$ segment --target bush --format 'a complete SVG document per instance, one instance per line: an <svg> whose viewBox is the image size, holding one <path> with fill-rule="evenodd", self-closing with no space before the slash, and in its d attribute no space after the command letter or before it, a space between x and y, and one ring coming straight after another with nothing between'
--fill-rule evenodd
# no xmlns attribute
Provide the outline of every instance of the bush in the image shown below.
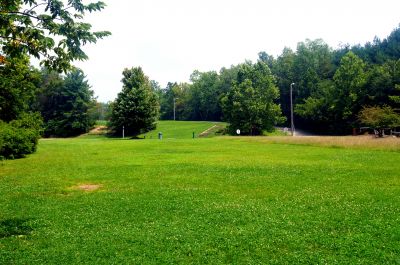
<svg viewBox="0 0 400 265"><path fill-rule="evenodd" d="M400 126L400 115L395 112L391 107L387 106L379 107L378 105L373 107L364 107L358 115L359 121L364 125L369 126L375 128L395 128Z"/></svg>
<svg viewBox="0 0 400 265"><path fill-rule="evenodd" d="M0 158L12 159L24 157L25 155L30 154L36 151L38 140L40 137L42 122L40 115L36 114L23 114L18 120L14 120L9 123L4 122L0 120Z"/></svg>

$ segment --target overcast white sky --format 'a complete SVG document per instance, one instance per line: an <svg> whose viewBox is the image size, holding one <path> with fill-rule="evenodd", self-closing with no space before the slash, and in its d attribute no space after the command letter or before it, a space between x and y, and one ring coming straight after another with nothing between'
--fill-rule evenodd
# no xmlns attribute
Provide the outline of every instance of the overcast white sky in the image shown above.
<svg viewBox="0 0 400 265"><path fill-rule="evenodd" d="M339 44L363 44L377 36L382 39L388 36L393 29L400 25L400 0L394 0L296 0L139 0L103 0L108 5L104 11L88 15L86 21L93 25L94 30L110 30L113 35L93 45L83 47L89 57L88 61L76 63L85 73L99 101L104 102L115 99L122 87L121 80L123 68L141 66L150 79L158 81L163 88L169 82L186 82L194 70L206 71L215 70L243 62L245 59L256 60L258 52L263 51L275 56L279 55L285 46L296 49L297 43L308 39L321 38L333 48L337 48Z"/></svg>

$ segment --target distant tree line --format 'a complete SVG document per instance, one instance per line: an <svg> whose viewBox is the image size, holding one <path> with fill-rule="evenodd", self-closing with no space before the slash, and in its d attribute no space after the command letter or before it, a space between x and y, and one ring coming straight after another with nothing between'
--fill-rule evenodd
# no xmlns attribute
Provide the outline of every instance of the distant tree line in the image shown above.
<svg viewBox="0 0 400 265"><path fill-rule="evenodd" d="M290 84L294 83L294 105L296 126L327 134L349 134L354 127L363 126L396 128L400 126L400 28L395 29L384 41L378 39L364 45L346 46L334 50L321 40L307 40L298 44L296 51L286 48L276 59L265 52L259 52L259 59L254 63L249 61L216 71L202 72L194 71L188 83L169 82L165 89L144 74L140 67L125 69L122 73L122 89L115 101L107 103L97 102L83 72L71 66L69 62L77 57L63 57L71 47L57 55L45 57L44 66L39 70L30 66L28 54L35 55L36 50L28 50L32 36L26 37L27 43L15 44L15 39L29 33L28 31L10 32L4 27L0 27L0 48L0 144L0 158L20 157L35 151L39 137L69 137L88 132L97 119L109 120L111 133L120 135L123 129L127 136L135 136L155 128L157 119L228 121L228 133L234 134L237 128L245 135L257 135L273 130L276 125L288 126L290 122L290 103L289 92ZM52 49L50 41L39 34L37 40L44 52ZM93 41L109 33L93 34L82 24L81 33L86 32ZM100 2L91 7L82 8L76 0L73 8L99 9L104 5ZM10 11L10 17L17 20L22 18L15 15ZM10 0L10 7L13 11L16 7ZM59 6L51 12L61 12ZM66 70L63 74L55 70ZM50 4L56 0L47 0ZM88 40L77 38L83 42Z"/></svg>
<svg viewBox="0 0 400 265"><path fill-rule="evenodd" d="M242 130L242 134L255 135L259 135L265 130L272 131L275 124L281 124L285 119L282 115L278 100L279 96L279 92L274 78L270 69L266 63L260 60L256 64L249 61L239 65L233 66L229 69L224 68L218 73L213 71L207 72L194 71L190 79L192 83L168 83L167 89L161 89L157 86L154 86L160 101L160 118L173 120L175 112L175 119L180 120L198 120L219 121L224 120L229 122L228 130L231 134L238 129Z"/></svg>
<svg viewBox="0 0 400 265"><path fill-rule="evenodd" d="M40 70L29 67L29 61L26 59L15 59L0 69L0 76L2 77L0 83L0 119L5 122L16 120L23 114L30 114L39 113L44 123L42 132L44 136L49 136L66 137L78 135L85 132L94 124L98 111L96 108L96 102L85 75L80 69L73 69L64 75L46 68Z"/></svg>
<svg viewBox="0 0 400 265"><path fill-rule="evenodd" d="M227 68L223 68L218 72L213 71L205 72L194 71L190 79L191 83L169 83L164 90L155 85L160 101L161 119L173 119L175 101L175 115L180 120L212 120L216 121L225 120L235 123L242 118L232 116L231 107L241 105L239 109L243 116L249 117L244 106L255 109L247 104L255 102L248 90L252 85L243 83L245 74L246 68L255 68L247 80L254 84L254 78L263 77L270 80L267 86L253 87L260 94L262 89L268 90L270 97L263 102L270 106L274 106L272 112L261 114L264 118L267 114L271 124L280 123L289 127L290 121L290 101L289 92L291 83L296 83L293 87L295 116L296 126L326 134L349 134L352 128L365 125L372 126L377 123L364 118L363 113L385 110L395 114L391 118L379 123L384 127L400 127L398 115L400 108L400 29L396 28L385 40L374 39L372 43L353 46L345 45L335 51L320 39L307 41L298 43L296 51L286 47L277 58L260 51L258 62L254 64L247 62ZM279 117L279 105L286 120ZM244 131L251 132L252 125L247 125ZM261 65L266 65L270 70L262 70ZM279 91L271 90L271 86L276 86ZM250 113L259 113L260 108ZM241 124L235 125L239 127L245 125ZM259 133L261 127L257 125ZM233 99L232 94L237 95ZM382 115L376 115L378 119Z"/></svg>

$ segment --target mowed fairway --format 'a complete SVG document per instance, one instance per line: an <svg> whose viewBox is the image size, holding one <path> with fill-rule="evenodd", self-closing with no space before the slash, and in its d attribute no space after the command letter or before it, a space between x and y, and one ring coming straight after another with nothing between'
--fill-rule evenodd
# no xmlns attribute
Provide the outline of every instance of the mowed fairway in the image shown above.
<svg viewBox="0 0 400 265"><path fill-rule="evenodd" d="M175 263L216 264L230 263L239 264L393 264L400 263L400 152L394 151L324 147L266 142L259 138L212 138L204 139L125 140L97 138L41 140L38 152L25 159L0 162L0 264L171 264Z"/></svg>

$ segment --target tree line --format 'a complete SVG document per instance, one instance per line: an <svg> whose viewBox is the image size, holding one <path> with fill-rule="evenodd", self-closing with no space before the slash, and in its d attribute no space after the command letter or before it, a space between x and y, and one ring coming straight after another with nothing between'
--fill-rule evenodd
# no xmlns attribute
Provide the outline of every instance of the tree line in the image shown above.
<svg viewBox="0 0 400 265"><path fill-rule="evenodd" d="M19 157L35 151L38 139L41 135L63 137L74 136L88 131L97 119L110 119L111 134L119 135L123 129L128 135L134 136L155 128L157 119L228 121L228 133L233 133L239 128L244 135L257 135L273 130L276 125L288 126L290 121L290 110L289 87L294 83L294 105L296 125L325 134L349 134L352 128L360 126L385 127L400 127L400 28L395 29L385 40L376 39L364 45L344 46L335 50L319 39L300 42L295 51L287 47L277 58L260 51L257 62L248 61L216 71L202 72L194 70L189 83L170 82L165 89L146 76L140 67L128 68L122 72L122 89L115 101L108 103L97 102L83 72L71 65L74 60L88 58L80 47L88 42L95 42L111 33L105 31L92 33L90 24L81 22L86 12L101 11L106 5L101 2L84 4L79 0L70 1L50 0L12 0L1 3L0 34L0 157ZM41 59L42 68L38 70L30 66L29 55Z"/></svg>
<svg viewBox="0 0 400 265"><path fill-rule="evenodd" d="M214 71L204 72L194 71L190 79L190 83L168 83L166 88L160 89L158 85L154 86L159 95L161 108L161 119L173 119L173 110L175 104L175 115L181 120L210 120L217 121L226 120L232 123L235 119L229 108L227 98L232 99L235 104L243 104L254 110L254 114L260 109L249 106L250 102L257 104L246 91L243 86L251 87L243 84L246 68L254 68L253 77L260 76L271 79L272 85L277 87L278 91L271 90L267 92L271 97L273 103L277 104L275 111L276 122L286 126L290 125L290 85L294 83L293 89L294 105L294 118L298 127L325 134L350 134L353 128L362 126L399 127L400 89L400 29L396 28L386 39L382 40L375 38L373 42L368 42L364 46L358 45L353 46L345 45L335 50L330 47L321 39L299 42L295 51L289 48L284 48L283 52L276 58L264 52L260 52L258 61L254 64L248 61L241 64L222 69L218 72ZM268 72L261 70L259 65L265 65L269 68ZM282 111L283 119L279 117L278 105ZM247 78L254 84L254 78ZM233 100L231 93L237 95ZM245 113L245 108L241 108L241 112ZM268 86L262 87L268 90ZM261 92L262 88L256 90ZM248 117L252 115L243 114Z"/></svg>

